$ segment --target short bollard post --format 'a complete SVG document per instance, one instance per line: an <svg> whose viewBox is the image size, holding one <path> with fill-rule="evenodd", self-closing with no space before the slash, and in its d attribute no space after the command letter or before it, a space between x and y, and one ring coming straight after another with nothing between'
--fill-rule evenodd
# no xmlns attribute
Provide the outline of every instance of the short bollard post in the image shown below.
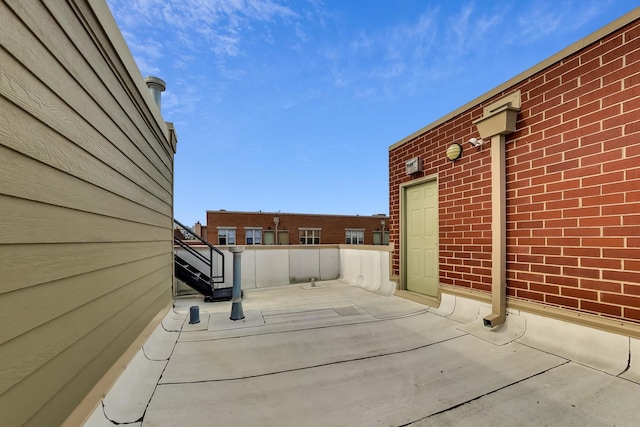
<svg viewBox="0 0 640 427"><path fill-rule="evenodd" d="M200 322L199 313L199 307L197 306L191 306L190 309L190 318L189 323L192 324L196 324Z"/></svg>
<svg viewBox="0 0 640 427"><path fill-rule="evenodd" d="M244 250L244 247L235 246L228 249L233 255L233 277L232 300L232 305L230 319L235 321L244 319L244 315L242 305L241 275L241 254Z"/></svg>

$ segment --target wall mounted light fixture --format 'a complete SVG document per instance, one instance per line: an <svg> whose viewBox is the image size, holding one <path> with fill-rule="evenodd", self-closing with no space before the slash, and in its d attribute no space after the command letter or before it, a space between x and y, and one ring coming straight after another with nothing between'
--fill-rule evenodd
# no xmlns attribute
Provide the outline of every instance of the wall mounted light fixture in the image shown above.
<svg viewBox="0 0 640 427"><path fill-rule="evenodd" d="M483 145L485 141L482 139L475 138L471 138L468 142L474 147L479 147Z"/></svg>
<svg viewBox="0 0 640 427"><path fill-rule="evenodd" d="M446 153L447 157L450 161L454 161L459 159L462 155L462 151L463 151L462 147L460 144L454 143L447 148Z"/></svg>

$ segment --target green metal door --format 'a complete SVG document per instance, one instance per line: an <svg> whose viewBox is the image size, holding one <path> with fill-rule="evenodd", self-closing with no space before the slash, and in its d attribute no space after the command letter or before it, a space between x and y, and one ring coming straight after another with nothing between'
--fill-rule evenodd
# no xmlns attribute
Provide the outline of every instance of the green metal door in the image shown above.
<svg viewBox="0 0 640 427"><path fill-rule="evenodd" d="M434 180L407 188L405 200L406 205L405 216L406 226L405 230L406 236L406 262L405 266L407 290L434 297L438 297L438 228L437 195L437 181Z"/></svg>

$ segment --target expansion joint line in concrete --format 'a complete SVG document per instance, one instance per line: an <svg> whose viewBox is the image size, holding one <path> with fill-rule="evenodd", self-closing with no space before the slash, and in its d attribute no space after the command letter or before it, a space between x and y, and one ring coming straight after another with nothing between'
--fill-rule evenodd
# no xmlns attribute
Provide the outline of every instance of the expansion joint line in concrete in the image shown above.
<svg viewBox="0 0 640 427"><path fill-rule="evenodd" d="M531 379L565 365L572 362L570 360L566 360L562 363L547 369L546 369L514 382L503 386L473 398L437 412L433 413L421 418L417 419L405 424L400 425L397 427L404 427L409 426L415 423L438 415L444 413L451 411L487 396L491 395L495 393Z"/></svg>
<svg viewBox="0 0 640 427"><path fill-rule="evenodd" d="M142 353L146 360L153 362L168 362L170 356L165 359L154 359L148 356L143 345L141 349ZM174 350L175 348L175 342L174 344ZM173 348L172 350L171 354L173 352Z"/></svg>
<svg viewBox="0 0 640 427"><path fill-rule="evenodd" d="M260 374L251 375L240 377L202 380L167 382L159 384L159 386L170 385L193 384L232 381L236 381L269 376L311 369L360 361L364 360L373 359L407 353L457 339L465 335L461 335L419 346L407 349L376 355L356 358L325 363L290 369Z"/></svg>
<svg viewBox="0 0 640 427"><path fill-rule="evenodd" d="M357 302L353 302L354 305L367 313L376 319L381 320L391 320L405 318L430 312L428 308L405 314L402 314L394 316L384 317L380 317L376 316L368 311L364 307L360 306Z"/></svg>
<svg viewBox="0 0 640 427"><path fill-rule="evenodd" d="M144 417L144 412L143 414L140 418L134 421L126 422L118 422L109 418L106 413L104 402L104 399L101 403L103 414L106 420L112 424L115 425L128 425L140 423L143 421ZM146 407L145 409L145 414L146 412Z"/></svg>
<svg viewBox="0 0 640 427"><path fill-rule="evenodd" d="M621 372L617 374L613 374L610 372L593 366L588 364L577 361L572 359L568 359L568 356L564 356L550 351L544 350L534 346L525 343L519 342L517 338L514 342L519 344L541 352L561 358L566 359L576 364L584 367L590 369L600 372L607 375L617 377L630 382L636 383L638 382L627 379L628 378L620 377L631 368L631 338L629 338L629 350L626 368Z"/></svg>
<svg viewBox="0 0 640 427"><path fill-rule="evenodd" d="M226 340L239 339L258 336L267 335L285 334L295 332L317 330L340 327L370 323L389 321L397 320L403 318L407 318L424 314L429 313L429 310L421 311L405 315L386 318L381 318L371 315L373 319L369 320L362 320L350 323L345 323L312 327L287 330L263 332L258 332L250 334L224 337L220 337L197 339L181 341L178 337L178 341L182 344L186 343L201 342ZM279 316L280 314L276 315L268 315L265 317L275 316ZM265 327L264 326L257 326L256 328ZM265 325L269 325L268 324L265 319ZM185 333L192 333L192 331L188 331Z"/></svg>
<svg viewBox="0 0 640 427"><path fill-rule="evenodd" d="M131 421L120 422L110 419L107 415L104 402L104 398L101 403L103 414L106 420L115 425L130 425L139 423L143 422L149 405L154 396L160 381L168 365L168 363L175 350L177 344L181 334L182 334L182 327L181 327L175 342L167 359L163 360L157 360L149 358L146 353L144 349L144 344L141 349L143 356L149 361L166 362L161 374L148 401L145 406L143 413L138 419ZM160 324L162 328L165 332L177 332L175 331L168 331L162 322Z"/></svg>
<svg viewBox="0 0 640 427"><path fill-rule="evenodd" d="M619 377L628 371L631 367L631 356L632 358L631 351L631 338L629 338L629 350L627 364L626 368L621 372L617 375Z"/></svg>

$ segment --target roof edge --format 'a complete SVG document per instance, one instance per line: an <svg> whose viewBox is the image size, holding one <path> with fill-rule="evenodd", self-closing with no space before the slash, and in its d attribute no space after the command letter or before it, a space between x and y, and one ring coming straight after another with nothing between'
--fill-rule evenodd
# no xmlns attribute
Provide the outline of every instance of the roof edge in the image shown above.
<svg viewBox="0 0 640 427"><path fill-rule="evenodd" d="M87 0L88 4L109 40L119 59L127 71L131 80L146 103L149 111L155 121L160 127L167 141L171 138L170 132L159 108L149 90L138 66L111 11L105 0Z"/></svg>
<svg viewBox="0 0 640 427"><path fill-rule="evenodd" d="M310 216L340 217L347 217L370 218L389 218L389 215L381 213L377 214L370 215L350 214L334 214L312 213L281 212L257 211L243 211L221 210L206 210L206 214L210 213L235 214L242 214L265 215L276 215L274 216L283 215Z"/></svg>

